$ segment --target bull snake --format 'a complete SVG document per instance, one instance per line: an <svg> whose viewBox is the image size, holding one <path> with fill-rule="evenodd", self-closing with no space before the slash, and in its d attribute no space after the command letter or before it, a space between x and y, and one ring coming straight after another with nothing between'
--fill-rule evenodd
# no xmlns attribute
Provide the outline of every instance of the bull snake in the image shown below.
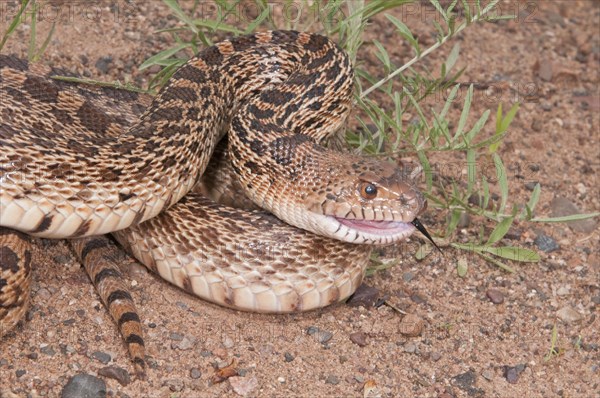
<svg viewBox="0 0 600 398"><path fill-rule="evenodd" d="M342 126L351 107L353 75L349 57L328 39L320 35L287 31L271 31L227 40L206 49L181 67L154 99L122 90L75 85L48 78L57 72L10 57L0 55L0 227L0 331L8 331L22 316L28 303L31 260L28 237L73 238L72 245L121 330L139 370L143 368L143 342L139 318L110 251L108 239L97 235L111 233L126 249L151 270L193 294L229 308L274 313L301 311L322 307L347 298L361 283L372 245L393 243L408 237L420 225L416 218L426 207L426 201L402 167L380 160L337 152L321 146L321 142ZM228 197L223 205L203 196ZM234 208L249 199L252 209ZM202 180L203 175L218 175L222 180ZM220 156L208 164L218 144Z"/></svg>

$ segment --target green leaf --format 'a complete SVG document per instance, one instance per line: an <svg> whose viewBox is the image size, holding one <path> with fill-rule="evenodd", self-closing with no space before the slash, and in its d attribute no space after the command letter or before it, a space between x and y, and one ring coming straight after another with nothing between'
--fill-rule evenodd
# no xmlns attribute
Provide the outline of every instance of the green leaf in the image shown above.
<svg viewBox="0 0 600 398"><path fill-rule="evenodd" d="M510 246L494 247L484 246L483 249L484 251L505 259L521 262L539 262L541 258L537 252L528 249Z"/></svg>
<svg viewBox="0 0 600 398"><path fill-rule="evenodd" d="M386 13L385 16L388 20L394 24L399 33L402 37L408 41L415 51L417 56L419 56L421 52L418 42L408 27L401 21L395 17Z"/></svg>
<svg viewBox="0 0 600 398"><path fill-rule="evenodd" d="M430 245L426 244L422 244L424 245L420 245L414 256L417 261L420 261L427 257L431 252L433 248Z"/></svg>
<svg viewBox="0 0 600 398"><path fill-rule="evenodd" d="M463 134L464 130L470 110L472 100L473 92L473 85L471 84L468 89L461 114L456 131L454 137L454 141Z"/></svg>
<svg viewBox="0 0 600 398"><path fill-rule="evenodd" d="M465 258L460 258L457 262L457 273L459 277L464 278L466 275L468 271L468 263Z"/></svg>
<svg viewBox="0 0 600 398"><path fill-rule="evenodd" d="M169 58L178 52L186 48L188 48L192 45L189 43L183 43L176 46L162 51L150 57L140 65L139 70L143 70L154 65L159 64L159 62L165 60Z"/></svg>
<svg viewBox="0 0 600 398"><path fill-rule="evenodd" d="M522 211L519 217L522 220L530 220L537 204L538 203L541 191L541 187L539 183L536 183L530 198L524 209Z"/></svg>
<svg viewBox="0 0 600 398"><path fill-rule="evenodd" d="M448 56L444 65L445 65L445 73L449 73L455 65L460 53L460 43L457 42L453 47Z"/></svg>
<svg viewBox="0 0 600 398"><path fill-rule="evenodd" d="M472 149L468 149L466 153L466 161L468 181L467 191L467 195L470 195L476 182L477 175L476 152Z"/></svg>
<svg viewBox="0 0 600 398"><path fill-rule="evenodd" d="M266 6L256 19L253 20L244 31L244 34L248 34L254 32L259 25L270 15L270 10L269 6Z"/></svg>
<svg viewBox="0 0 600 398"><path fill-rule="evenodd" d="M534 218L529 221L535 222L556 223L581 220L597 217L600 216L600 212L596 212L594 213L580 214L576 214L565 216L558 217L540 218Z"/></svg>
<svg viewBox="0 0 600 398"><path fill-rule="evenodd" d="M500 213L504 212L508 196L508 188L507 175L506 170L500 157L496 152L492 154L494 164L496 169L496 175L499 184L501 196L501 201L499 209Z"/></svg>
<svg viewBox="0 0 600 398"><path fill-rule="evenodd" d="M501 240L506 234L510 228L513 222L513 217L507 217L497 224L495 228L490 235L486 244L487 245L492 245Z"/></svg>
<svg viewBox="0 0 600 398"><path fill-rule="evenodd" d="M198 34L199 32L194 22L180 7L176 0L162 0L173 12L177 17L179 19L186 24L193 33Z"/></svg>

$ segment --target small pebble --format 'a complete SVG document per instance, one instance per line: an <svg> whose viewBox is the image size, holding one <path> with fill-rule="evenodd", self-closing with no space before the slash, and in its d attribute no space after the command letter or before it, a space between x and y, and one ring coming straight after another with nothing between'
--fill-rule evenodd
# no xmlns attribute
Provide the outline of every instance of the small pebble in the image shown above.
<svg viewBox="0 0 600 398"><path fill-rule="evenodd" d="M54 262L58 263L59 264L66 264L70 262L71 260L71 256L62 254L63 255L58 255L53 257Z"/></svg>
<svg viewBox="0 0 600 398"><path fill-rule="evenodd" d="M19 378L26 374L27 372L26 370L20 369L18 370L16 370L15 373L16 377Z"/></svg>
<svg viewBox="0 0 600 398"><path fill-rule="evenodd" d="M499 290L493 289L488 289L486 292L486 296L489 298L492 303L497 304L502 304L504 301L504 295Z"/></svg>
<svg viewBox="0 0 600 398"><path fill-rule="evenodd" d="M291 353L287 352L284 353L285 362L292 362L295 358Z"/></svg>
<svg viewBox="0 0 600 398"><path fill-rule="evenodd" d="M405 272L402 276L403 281L407 282L407 283L411 281L414 277L414 274L411 272Z"/></svg>
<svg viewBox="0 0 600 398"><path fill-rule="evenodd" d="M277 379L279 383L285 383L285 378L281 376L279 377L277 378L279 379Z"/></svg>
<svg viewBox="0 0 600 398"><path fill-rule="evenodd" d="M440 360L442 356L440 352L435 351L433 352L432 352L430 357L432 360L432 361L436 362Z"/></svg>
<svg viewBox="0 0 600 398"><path fill-rule="evenodd" d="M353 307L364 306L362 307L368 308L372 307L375 302L378 298L380 294L378 289L367 285L363 283L358 288L354 294L347 300L346 304Z"/></svg>
<svg viewBox="0 0 600 398"><path fill-rule="evenodd" d="M597 305L600 305L600 295L596 296L593 296L591 299L592 302Z"/></svg>
<svg viewBox="0 0 600 398"><path fill-rule="evenodd" d="M322 344L324 344L331 340L332 336L334 335L330 332L325 330L323 330L315 326L311 326L307 328L307 334L311 335L315 340Z"/></svg>
<svg viewBox="0 0 600 398"><path fill-rule="evenodd" d="M200 352L200 356L205 357L205 358L208 357L212 356L213 353L211 351L207 350L201 350Z"/></svg>
<svg viewBox="0 0 600 398"><path fill-rule="evenodd" d="M171 344L171 348L175 349L176 348L183 351L192 349L195 345L196 341L193 337L191 338L185 335L181 341L173 341Z"/></svg>
<svg viewBox="0 0 600 398"><path fill-rule="evenodd" d="M102 73L103 74L107 74L109 69L109 64L111 64L113 60L114 59L110 56L105 56L107 57L103 57L99 58L95 64L96 69Z"/></svg>
<svg viewBox="0 0 600 398"><path fill-rule="evenodd" d="M111 356L108 354L100 351L96 351L91 354L91 357L99 361L104 364L108 364L111 360Z"/></svg>
<svg viewBox="0 0 600 398"><path fill-rule="evenodd" d="M162 385L168 387L170 391L175 392L179 392L183 390L185 386L184 382L182 380L178 379L168 379L163 381Z"/></svg>
<svg viewBox="0 0 600 398"><path fill-rule="evenodd" d="M522 373L525 368L525 365L521 364L514 367L505 366L504 369L504 376L508 382L512 384L516 384L518 382L520 374Z"/></svg>
<svg viewBox="0 0 600 398"><path fill-rule="evenodd" d="M234 342L232 338L228 336L224 336L226 337L223 340L223 346L226 348L231 348L234 346Z"/></svg>
<svg viewBox="0 0 600 398"><path fill-rule="evenodd" d="M200 370L199 369L194 367L190 369L190 377L193 379L198 379L200 378L202 374Z"/></svg>
<svg viewBox="0 0 600 398"><path fill-rule="evenodd" d="M536 181L529 181L524 184L525 188L529 191L533 191L538 183L540 182Z"/></svg>
<svg viewBox="0 0 600 398"><path fill-rule="evenodd" d="M255 376L247 377L233 376L228 379L231 386L234 392L239 395L245 397L252 393L258 386L258 382Z"/></svg>
<svg viewBox="0 0 600 398"><path fill-rule="evenodd" d="M399 330L402 335L411 337L415 337L420 336L423 330L424 326L424 321L419 317L413 314L408 314L404 316L399 325Z"/></svg>
<svg viewBox="0 0 600 398"><path fill-rule="evenodd" d="M585 213L585 211L581 211L573 202L568 199L560 197L555 197L550 203L551 217L557 217L566 216L581 213ZM588 219L569 221L565 223L576 232L589 233L593 232L596 229L597 223L593 218Z"/></svg>
<svg viewBox="0 0 600 398"><path fill-rule="evenodd" d="M361 347L365 347L367 344L366 337L365 333L361 332L357 332L350 334L349 339L355 344Z"/></svg>
<svg viewBox="0 0 600 398"><path fill-rule="evenodd" d="M340 380L338 376L334 375L330 375L326 377L325 383L333 385L335 385L339 384Z"/></svg>
<svg viewBox="0 0 600 398"><path fill-rule="evenodd" d="M176 341L182 341L184 337L184 335L177 333L174 332L169 335L169 337L170 339Z"/></svg>
<svg viewBox="0 0 600 398"><path fill-rule="evenodd" d="M557 289L556 294L559 296L566 296L570 294L570 290L569 288L565 286L562 286Z"/></svg>
<svg viewBox="0 0 600 398"><path fill-rule="evenodd" d="M34 360L38 359L38 354L35 352L29 354L28 353L27 358Z"/></svg>
<svg viewBox="0 0 600 398"><path fill-rule="evenodd" d="M62 322L64 326L69 326L73 325L76 321L74 318L69 318L71 319L68 319Z"/></svg>
<svg viewBox="0 0 600 398"><path fill-rule="evenodd" d="M566 306L557 311L557 317L566 323L573 323L581 320L582 319L582 315L570 306Z"/></svg>
<svg viewBox="0 0 600 398"><path fill-rule="evenodd" d="M465 391L470 396L483 396L483 391L475 387L474 386L476 382L477 376L473 369L466 372L453 377L453 380L459 388Z"/></svg>
<svg viewBox="0 0 600 398"><path fill-rule="evenodd" d="M113 379L117 381L123 386L125 386L129 384L131 380L128 372L124 369L120 367L114 366L107 366L98 370L98 375Z"/></svg>
<svg viewBox="0 0 600 398"><path fill-rule="evenodd" d="M493 372L489 370L484 370L482 373L482 375L486 380L491 381L493 378Z"/></svg>
<svg viewBox="0 0 600 398"><path fill-rule="evenodd" d="M556 241L552 238L544 234L540 234L535 238L534 242L538 247L541 250L547 253L558 250L560 247Z"/></svg>
<svg viewBox="0 0 600 398"><path fill-rule="evenodd" d="M48 345L40 348L40 352L41 352L49 356L54 356L56 353L52 346Z"/></svg>
<svg viewBox="0 0 600 398"><path fill-rule="evenodd" d="M103 380L91 375L85 374L78 374L69 379L61 391L61 398L79 398L83 397L96 398L102 398L106 397L107 391L106 385Z"/></svg>
<svg viewBox="0 0 600 398"><path fill-rule="evenodd" d="M404 351L408 353L414 353L417 351L417 347L414 343L410 342L404 346Z"/></svg>
<svg viewBox="0 0 600 398"><path fill-rule="evenodd" d="M412 301L417 304L422 304L427 302L427 300L422 296L416 293L410 296L411 301Z"/></svg>

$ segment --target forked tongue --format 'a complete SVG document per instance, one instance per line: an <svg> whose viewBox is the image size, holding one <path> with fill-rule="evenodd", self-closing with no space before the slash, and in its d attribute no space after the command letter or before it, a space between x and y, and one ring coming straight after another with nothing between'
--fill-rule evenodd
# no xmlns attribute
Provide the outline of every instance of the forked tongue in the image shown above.
<svg viewBox="0 0 600 398"><path fill-rule="evenodd" d="M416 217L412 222L412 225L424 235L433 245L440 253L442 253L441 249L439 247L434 241L426 229Z"/></svg>

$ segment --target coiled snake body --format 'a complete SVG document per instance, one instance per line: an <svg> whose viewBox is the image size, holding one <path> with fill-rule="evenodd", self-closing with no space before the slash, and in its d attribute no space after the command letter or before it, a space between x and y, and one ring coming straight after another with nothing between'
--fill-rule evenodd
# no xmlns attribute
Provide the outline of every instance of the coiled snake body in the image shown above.
<svg viewBox="0 0 600 398"><path fill-rule="evenodd" d="M153 100L122 90L87 87L49 79L47 75L58 74L10 57L0 56L0 189L0 325L4 331L19 319L27 305L30 258L27 235L56 238L82 238L111 232L141 262L175 284L210 301L233 308L265 312L292 312L322 307L350 296L362 279L371 247L355 243L389 244L408 237L415 229L411 224L426 205L410 178L398 166L379 160L335 152L319 145L343 124L351 105L353 72L347 55L329 40L318 35L288 31L272 31L232 39L210 47L181 67ZM106 249L106 242L94 237L71 241L97 287L108 280L118 285L98 289L108 306L125 305L114 315L121 325L140 321L127 304L131 297L120 287L118 269L94 268L94 263L111 262L109 255L94 255L94 251ZM192 190L204 174L226 176L223 183L212 181L204 184L216 187L214 196L228 195L230 206L249 198L257 209L239 209L217 203ZM209 161L219 142L221 159L205 174Z"/></svg>

